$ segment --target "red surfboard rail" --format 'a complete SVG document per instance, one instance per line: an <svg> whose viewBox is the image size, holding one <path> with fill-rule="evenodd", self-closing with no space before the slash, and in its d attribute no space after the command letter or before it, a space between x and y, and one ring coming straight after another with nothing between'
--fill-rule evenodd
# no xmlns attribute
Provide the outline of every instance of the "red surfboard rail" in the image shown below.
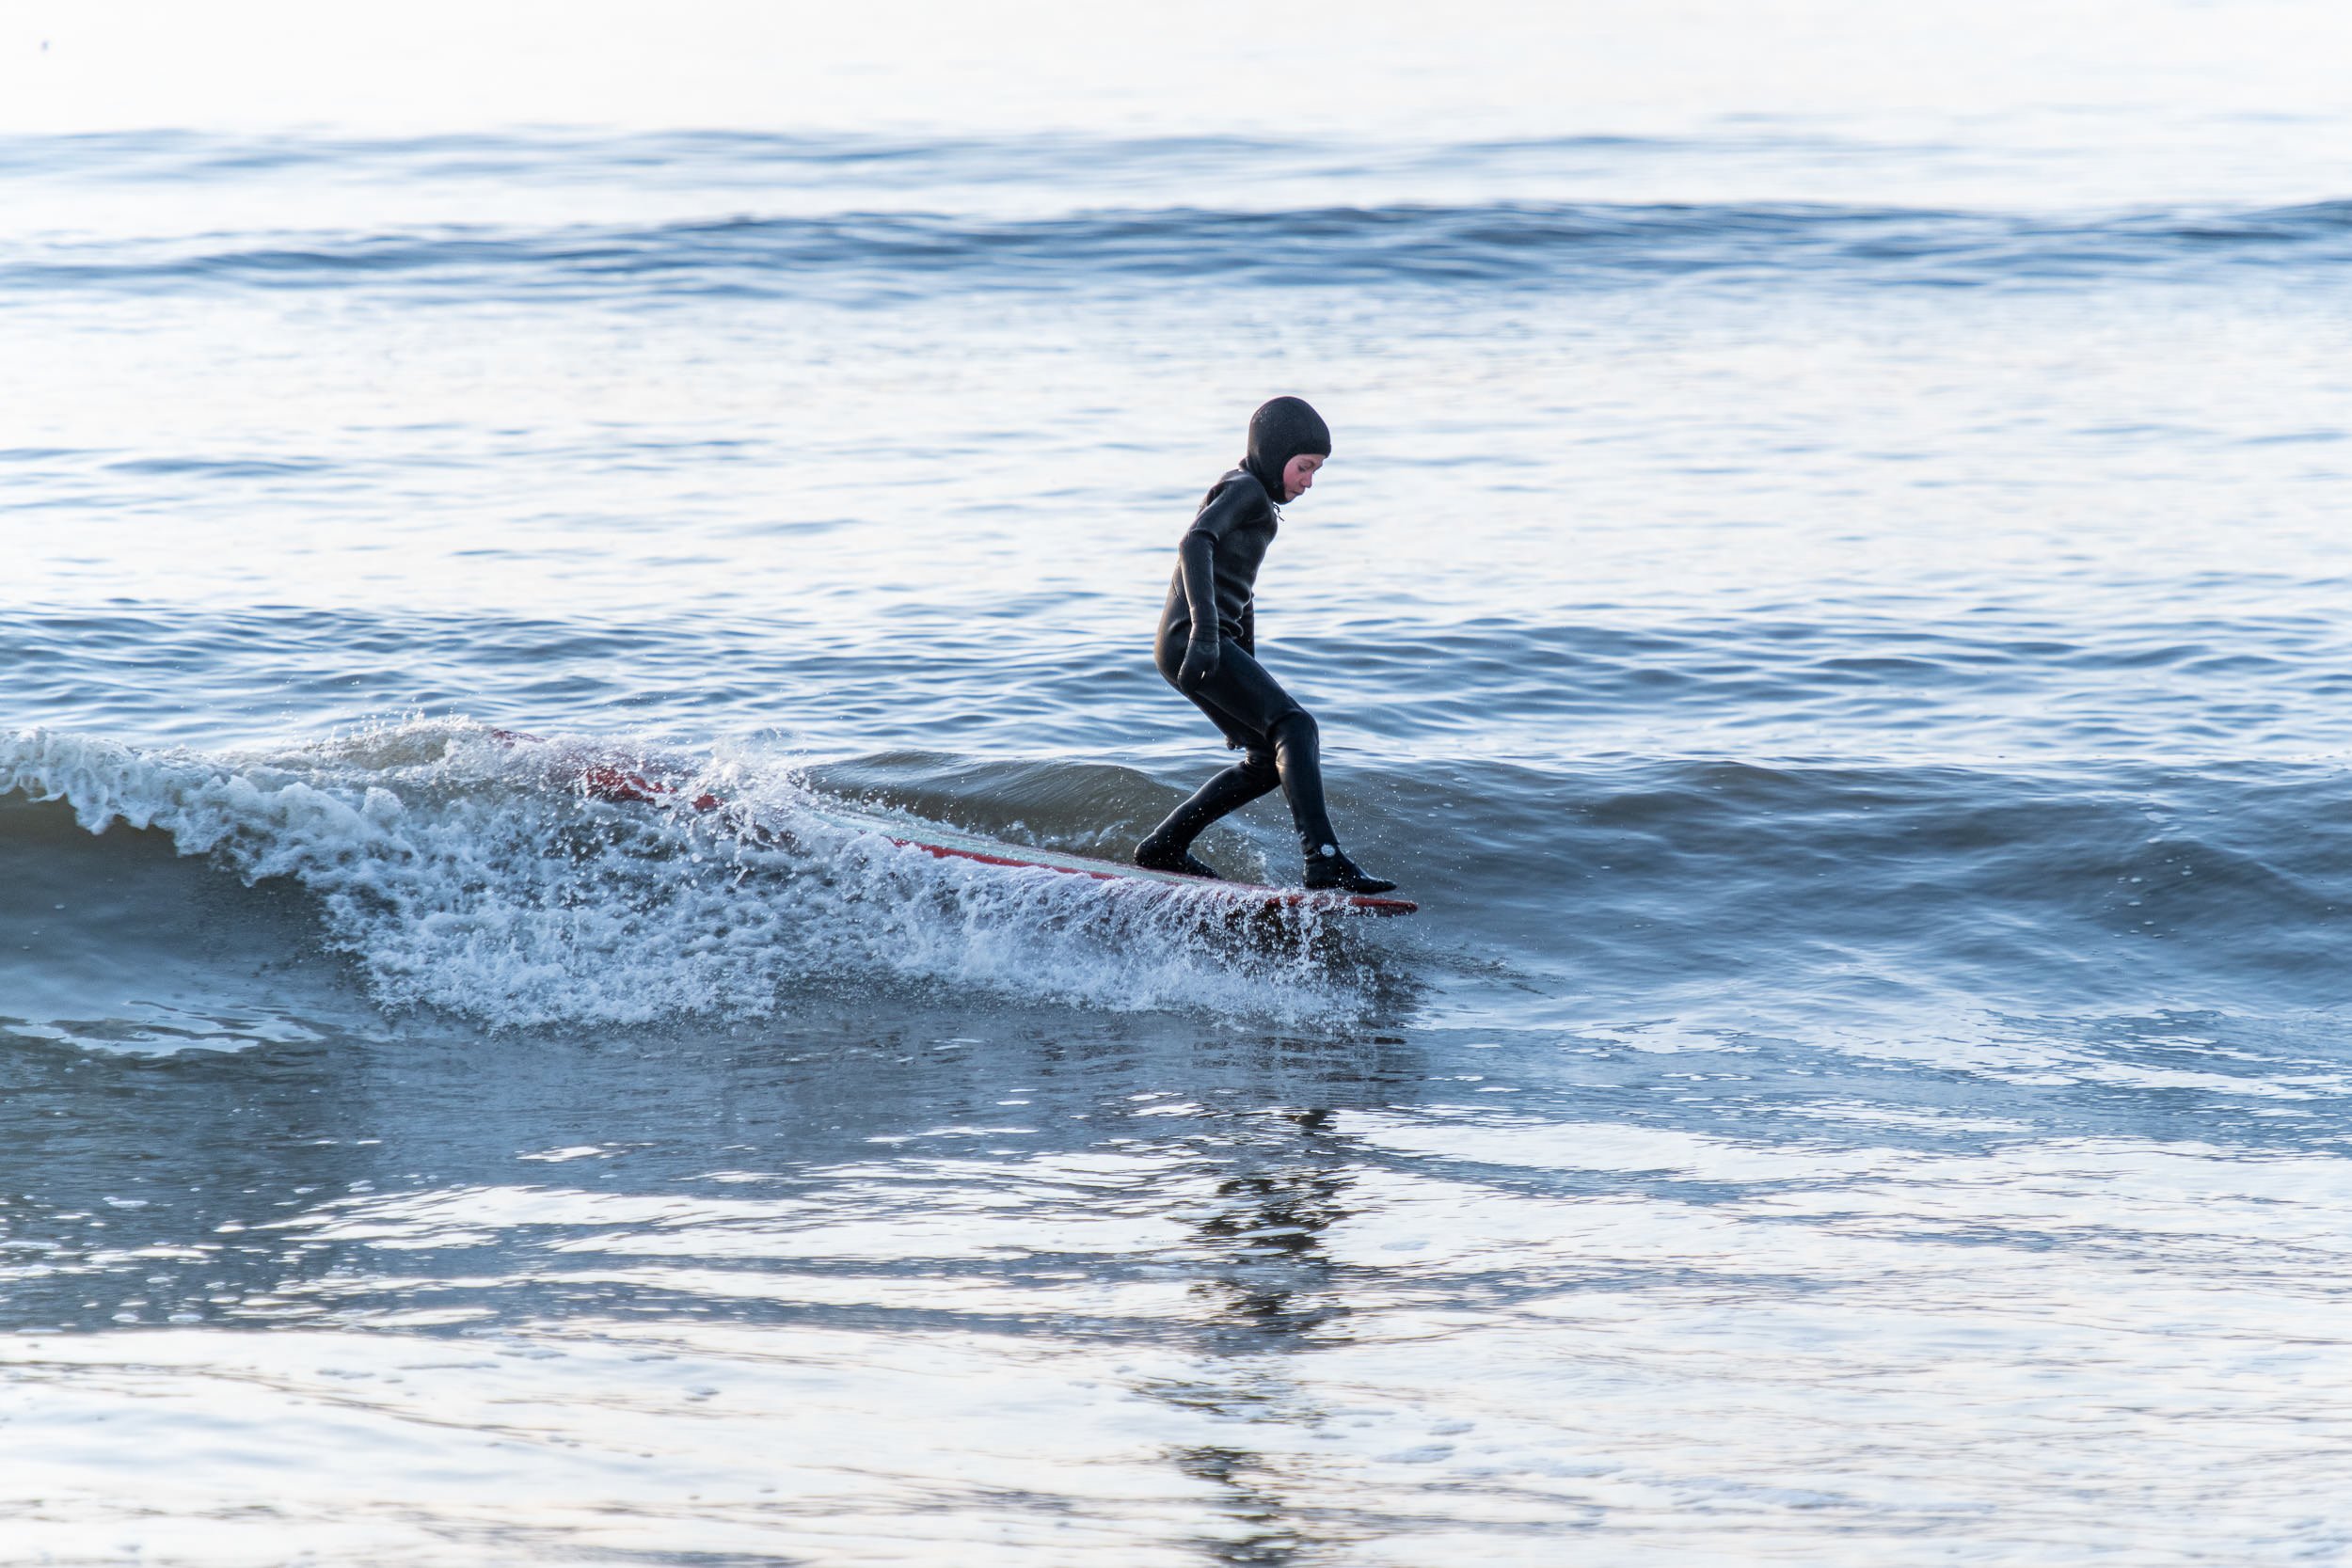
<svg viewBox="0 0 2352 1568"><path fill-rule="evenodd" d="M1244 908L1313 908L1339 913L1388 916L1417 912L1418 904L1411 900L1380 895L1342 894L1190 878L1047 852L1026 857L1012 846L977 847L902 836L890 825L859 823L895 845L945 860L959 860L1011 869L1043 870L1115 883L1213 896ZM578 782L593 798L622 803L683 804L701 814L723 809L725 801L708 792L688 797L677 787L612 762L591 760L581 765ZM548 744L542 737L517 731L491 729L490 737L505 745Z"/></svg>
<svg viewBox="0 0 2352 1568"><path fill-rule="evenodd" d="M687 799L676 787L657 782L610 763L591 762L583 766L579 780L587 793L596 798L624 803L687 803L695 811L706 813L723 808L724 800L707 793ZM543 737L518 731L492 729L487 732L492 738L505 745L548 744Z"/></svg>

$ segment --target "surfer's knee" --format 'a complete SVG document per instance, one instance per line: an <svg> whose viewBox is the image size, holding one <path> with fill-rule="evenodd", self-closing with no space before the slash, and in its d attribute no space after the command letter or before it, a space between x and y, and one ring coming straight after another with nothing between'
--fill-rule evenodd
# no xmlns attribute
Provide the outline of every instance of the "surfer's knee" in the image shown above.
<svg viewBox="0 0 2352 1568"><path fill-rule="evenodd" d="M1279 778L1275 750L1269 745L1254 745L1246 750L1237 767L1254 783L1270 785Z"/></svg>
<svg viewBox="0 0 2352 1568"><path fill-rule="evenodd" d="M1274 721L1269 727L1268 736L1278 748L1315 748L1319 742L1319 729L1313 718L1303 710L1294 709Z"/></svg>

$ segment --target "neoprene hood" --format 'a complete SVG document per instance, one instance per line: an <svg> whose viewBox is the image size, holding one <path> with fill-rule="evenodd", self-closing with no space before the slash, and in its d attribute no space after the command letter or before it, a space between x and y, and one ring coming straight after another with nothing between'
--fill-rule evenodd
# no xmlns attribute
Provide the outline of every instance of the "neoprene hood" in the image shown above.
<svg viewBox="0 0 2352 1568"><path fill-rule="evenodd" d="M1279 505L1285 499L1282 475L1291 459L1301 454L1330 455L1331 435L1323 418L1303 399L1284 395L1266 402L1252 414L1248 429L1248 451L1243 466L1262 483L1269 498Z"/></svg>

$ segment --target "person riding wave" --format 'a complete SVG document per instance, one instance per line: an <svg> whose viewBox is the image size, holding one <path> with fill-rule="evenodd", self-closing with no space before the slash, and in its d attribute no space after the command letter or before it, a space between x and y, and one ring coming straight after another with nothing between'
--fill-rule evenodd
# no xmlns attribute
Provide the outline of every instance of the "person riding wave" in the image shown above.
<svg viewBox="0 0 2352 1568"><path fill-rule="evenodd" d="M1285 396L1264 403L1249 420L1248 456L1208 490L1180 543L1177 566L1155 637L1154 660L1165 680L1201 709L1244 758L1213 777L1147 836L1133 854L1138 866L1214 879L1219 874L1190 852L1191 844L1214 822L1279 787L1283 791L1301 841L1307 889L1377 895L1397 885L1364 872L1340 847L1324 801L1317 724L1255 657L1254 581L1280 521L1278 507L1305 494L1332 451L1328 426L1305 400Z"/></svg>

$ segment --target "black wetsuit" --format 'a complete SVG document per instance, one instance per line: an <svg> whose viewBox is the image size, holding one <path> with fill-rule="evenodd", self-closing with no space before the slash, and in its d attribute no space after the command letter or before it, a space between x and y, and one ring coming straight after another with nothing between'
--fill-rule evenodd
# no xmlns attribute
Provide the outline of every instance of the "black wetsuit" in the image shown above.
<svg viewBox="0 0 2352 1568"><path fill-rule="evenodd" d="M1210 780L1154 830L1136 852L1141 863L1213 874L1187 854L1189 844L1211 823L1279 786L1285 795L1309 868L1309 885L1347 885L1391 886L1367 878L1340 851L1325 802L1316 722L1254 657L1254 581L1279 525L1275 501L1289 460L1299 453L1328 454L1330 436L1320 417L1301 400L1283 398L1269 403L1252 419L1248 457L1209 489L1179 546L1179 562L1158 626L1154 661L1165 678L1203 711L1244 757Z"/></svg>
<svg viewBox="0 0 2352 1568"><path fill-rule="evenodd" d="M1211 780L1154 833L1190 840L1216 819L1282 786L1306 854L1311 859L1337 842L1324 800L1315 721L1254 657L1254 579L1279 521L1264 485L1246 468L1236 468L1212 487L1180 546L1178 562L1155 640L1154 661L1165 678L1202 710L1244 758ZM1214 620L1221 645L1215 673L1189 685L1181 678L1196 616Z"/></svg>

